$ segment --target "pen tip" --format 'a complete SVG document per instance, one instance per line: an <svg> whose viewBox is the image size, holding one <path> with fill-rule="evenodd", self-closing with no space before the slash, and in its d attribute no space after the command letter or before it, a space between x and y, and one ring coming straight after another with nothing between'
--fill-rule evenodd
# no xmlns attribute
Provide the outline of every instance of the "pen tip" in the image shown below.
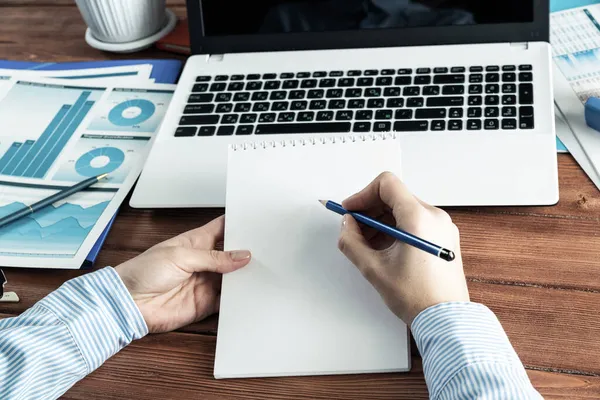
<svg viewBox="0 0 600 400"><path fill-rule="evenodd" d="M105 174L102 174L98 176L97 175L97 180L99 181L108 177L108 173L103 173Z"/></svg>
<svg viewBox="0 0 600 400"><path fill-rule="evenodd" d="M321 204L325 206L327 202L326 200L318 200Z"/></svg>

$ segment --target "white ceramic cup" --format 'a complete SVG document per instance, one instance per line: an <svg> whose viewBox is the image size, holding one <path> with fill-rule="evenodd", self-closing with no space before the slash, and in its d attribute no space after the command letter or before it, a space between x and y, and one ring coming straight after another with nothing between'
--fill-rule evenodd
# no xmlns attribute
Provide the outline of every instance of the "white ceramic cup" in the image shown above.
<svg viewBox="0 0 600 400"><path fill-rule="evenodd" d="M126 43L142 39L150 36L161 30L167 22L166 5L166 0L75 0L83 18L92 34L97 40L108 43Z"/></svg>

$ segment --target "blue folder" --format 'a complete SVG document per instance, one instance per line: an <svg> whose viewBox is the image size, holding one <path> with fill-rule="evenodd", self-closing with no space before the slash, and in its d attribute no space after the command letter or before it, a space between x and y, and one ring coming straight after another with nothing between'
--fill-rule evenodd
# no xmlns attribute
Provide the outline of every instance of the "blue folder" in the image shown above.
<svg viewBox="0 0 600 400"><path fill-rule="evenodd" d="M0 68L9 69L44 70L71 70L123 66L145 64L152 64L153 67L150 78L154 78L156 83L166 83L171 84L177 82L182 68L182 62L178 60L162 59L138 59L136 60L120 60L98 61L70 62L62 62L58 63L50 62L40 62L0 60ZM116 216L116 214L109 222L83 263L82 268L92 268L99 252L112 226Z"/></svg>

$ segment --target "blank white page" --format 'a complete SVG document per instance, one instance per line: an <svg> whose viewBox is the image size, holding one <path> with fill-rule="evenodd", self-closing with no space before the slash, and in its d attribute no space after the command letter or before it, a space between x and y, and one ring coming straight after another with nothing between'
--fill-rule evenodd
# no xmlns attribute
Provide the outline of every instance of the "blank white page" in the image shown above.
<svg viewBox="0 0 600 400"><path fill-rule="evenodd" d="M248 249L253 255L251 263L246 267L223 277L214 376L218 378L339 374L403 371L410 370L410 346L407 326L388 309L379 295L337 248L342 217L326 209L318 200L323 199L339 202L363 188L382 172L388 170L400 176L400 149L398 141L393 136L359 137L353 142L349 139L317 139L306 144L255 144L246 149L229 149L226 207L225 250Z"/></svg>

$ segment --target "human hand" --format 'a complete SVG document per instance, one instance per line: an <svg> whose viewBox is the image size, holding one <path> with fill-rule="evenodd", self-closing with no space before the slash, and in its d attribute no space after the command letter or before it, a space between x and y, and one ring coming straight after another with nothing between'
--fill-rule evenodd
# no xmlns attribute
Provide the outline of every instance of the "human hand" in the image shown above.
<svg viewBox="0 0 600 400"><path fill-rule="evenodd" d="M249 263L251 256L250 252L245 250L228 252L214 250L216 243L224 237L224 217L222 216L200 228L187 232L156 245L140 255L120 265L115 268L141 312L151 333L170 331L207 317L218 312L220 300L221 274L231 272L243 267Z"/></svg>
<svg viewBox="0 0 600 400"><path fill-rule="evenodd" d="M429 307L440 303L454 301L470 301L463 269L458 230L447 213L440 209L426 204L412 195L401 181L393 174L386 172L379 176L363 190L345 200L341 206L351 211L359 211L390 225L406 231L426 240L454 251L456 258L451 262L446 261L368 227L359 225L353 217L348 214L344 216L342 230L339 241L339 248L352 263L356 265L366 279L376 288L391 311L409 325L419 313Z"/></svg>

